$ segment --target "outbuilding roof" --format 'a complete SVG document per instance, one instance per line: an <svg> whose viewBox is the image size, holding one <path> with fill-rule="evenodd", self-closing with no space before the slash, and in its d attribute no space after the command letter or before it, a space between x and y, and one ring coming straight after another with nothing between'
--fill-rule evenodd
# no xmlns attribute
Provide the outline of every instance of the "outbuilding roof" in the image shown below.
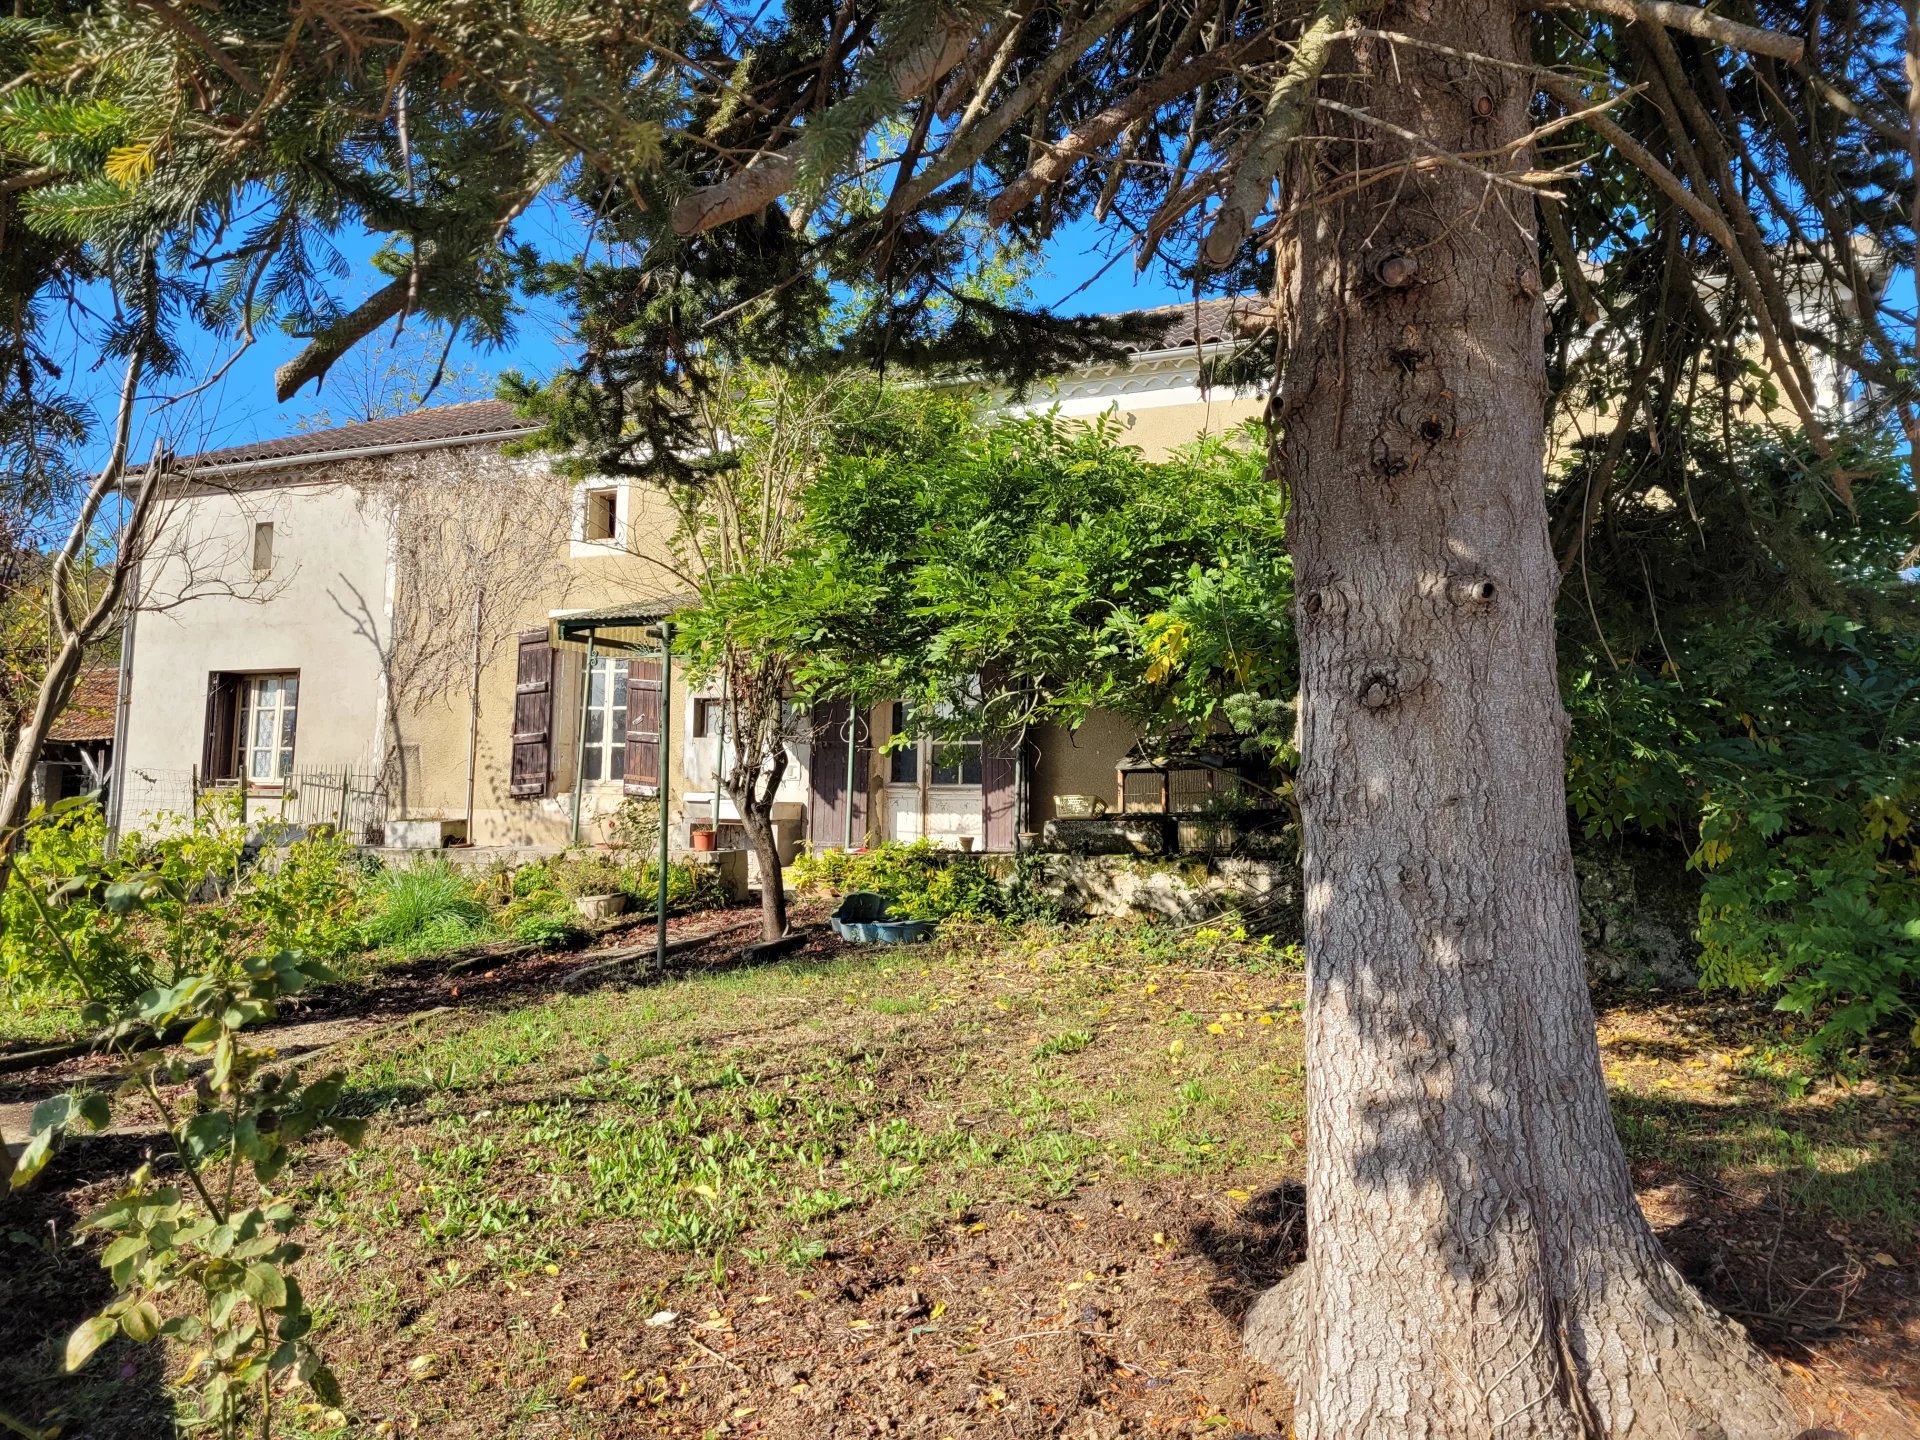
<svg viewBox="0 0 1920 1440"><path fill-rule="evenodd" d="M77 678L67 705L57 718L47 737L49 742L102 742L114 739L119 679L118 667L102 665L83 670Z"/></svg>

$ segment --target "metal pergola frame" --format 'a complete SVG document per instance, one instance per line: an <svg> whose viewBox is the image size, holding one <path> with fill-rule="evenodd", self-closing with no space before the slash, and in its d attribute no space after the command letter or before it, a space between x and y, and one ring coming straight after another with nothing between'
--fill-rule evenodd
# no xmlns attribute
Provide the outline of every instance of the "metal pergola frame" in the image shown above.
<svg viewBox="0 0 1920 1440"><path fill-rule="evenodd" d="M601 652L661 661L661 700L657 792L659 811L659 846L657 875L655 972L664 973L667 934L670 765L672 730L672 612L684 607L681 602L654 602L550 618L550 641L556 648L585 649L585 674L590 677L595 655ZM576 743L570 834L571 843L578 845L584 777L584 753L587 710L583 685ZM650 633L657 640L650 645L640 638Z"/></svg>

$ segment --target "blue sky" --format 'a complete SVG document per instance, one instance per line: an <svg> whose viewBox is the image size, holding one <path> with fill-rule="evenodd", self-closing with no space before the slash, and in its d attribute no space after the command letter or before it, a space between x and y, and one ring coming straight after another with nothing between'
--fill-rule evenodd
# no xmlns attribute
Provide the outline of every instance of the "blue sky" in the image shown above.
<svg viewBox="0 0 1920 1440"><path fill-rule="evenodd" d="M204 383L231 360L231 366L199 396L148 418L133 448L140 459L161 431L180 454L225 447L312 427L319 412L340 409L339 397L310 386L284 405L274 399L273 372L297 352L302 342L275 330L263 330L252 347L234 360L232 342L201 334L181 337L189 343L188 373L154 382L155 394L178 392ZM1099 313L1176 303L1191 295L1167 282L1162 266L1136 276L1129 253L1110 265L1102 251L1106 237L1089 223L1056 238L1029 284L1029 302L1066 314ZM468 391L490 388L492 375L514 368L534 377L549 375L569 358L570 339L559 311L532 306L519 318L513 339L503 347L481 348L460 340L449 358L449 371L464 372ZM98 333L98 316L80 312L69 318L62 362L75 388L93 397L104 428L119 378L118 366L95 366L89 337ZM337 300L349 306L385 281L369 264L377 242L372 237L352 234L335 242L354 273L333 288ZM576 238L559 234L565 219L534 213L522 222L534 232L525 237L561 252Z"/></svg>

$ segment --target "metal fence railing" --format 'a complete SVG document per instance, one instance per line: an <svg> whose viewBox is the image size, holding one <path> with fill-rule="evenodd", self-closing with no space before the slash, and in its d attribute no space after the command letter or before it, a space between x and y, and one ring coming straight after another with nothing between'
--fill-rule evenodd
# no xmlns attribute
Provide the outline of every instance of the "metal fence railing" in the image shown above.
<svg viewBox="0 0 1920 1440"><path fill-rule="evenodd" d="M309 767L297 770L278 786L244 786L237 780L205 781L196 770L129 769L124 776L123 827L129 830L150 829L172 817L190 822L203 806L224 797L230 804L244 793L248 822L255 826L303 832L325 828L341 834L355 844L382 844L390 807L387 787L381 776L342 768Z"/></svg>

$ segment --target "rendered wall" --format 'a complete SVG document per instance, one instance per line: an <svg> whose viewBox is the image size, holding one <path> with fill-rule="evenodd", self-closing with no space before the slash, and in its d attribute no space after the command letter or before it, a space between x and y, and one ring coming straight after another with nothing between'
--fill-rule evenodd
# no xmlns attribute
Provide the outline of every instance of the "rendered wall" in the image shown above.
<svg viewBox="0 0 1920 1440"><path fill-rule="evenodd" d="M293 763L297 769L350 769L363 774L377 770L382 752L381 654L391 632L386 511L346 485L283 483L192 495L168 503L151 558L142 566L126 732L124 825L134 829L160 811L184 811L190 775L202 763L210 672L295 670L301 673ZM274 525L273 566L265 576L253 572L254 525L262 521Z"/></svg>

